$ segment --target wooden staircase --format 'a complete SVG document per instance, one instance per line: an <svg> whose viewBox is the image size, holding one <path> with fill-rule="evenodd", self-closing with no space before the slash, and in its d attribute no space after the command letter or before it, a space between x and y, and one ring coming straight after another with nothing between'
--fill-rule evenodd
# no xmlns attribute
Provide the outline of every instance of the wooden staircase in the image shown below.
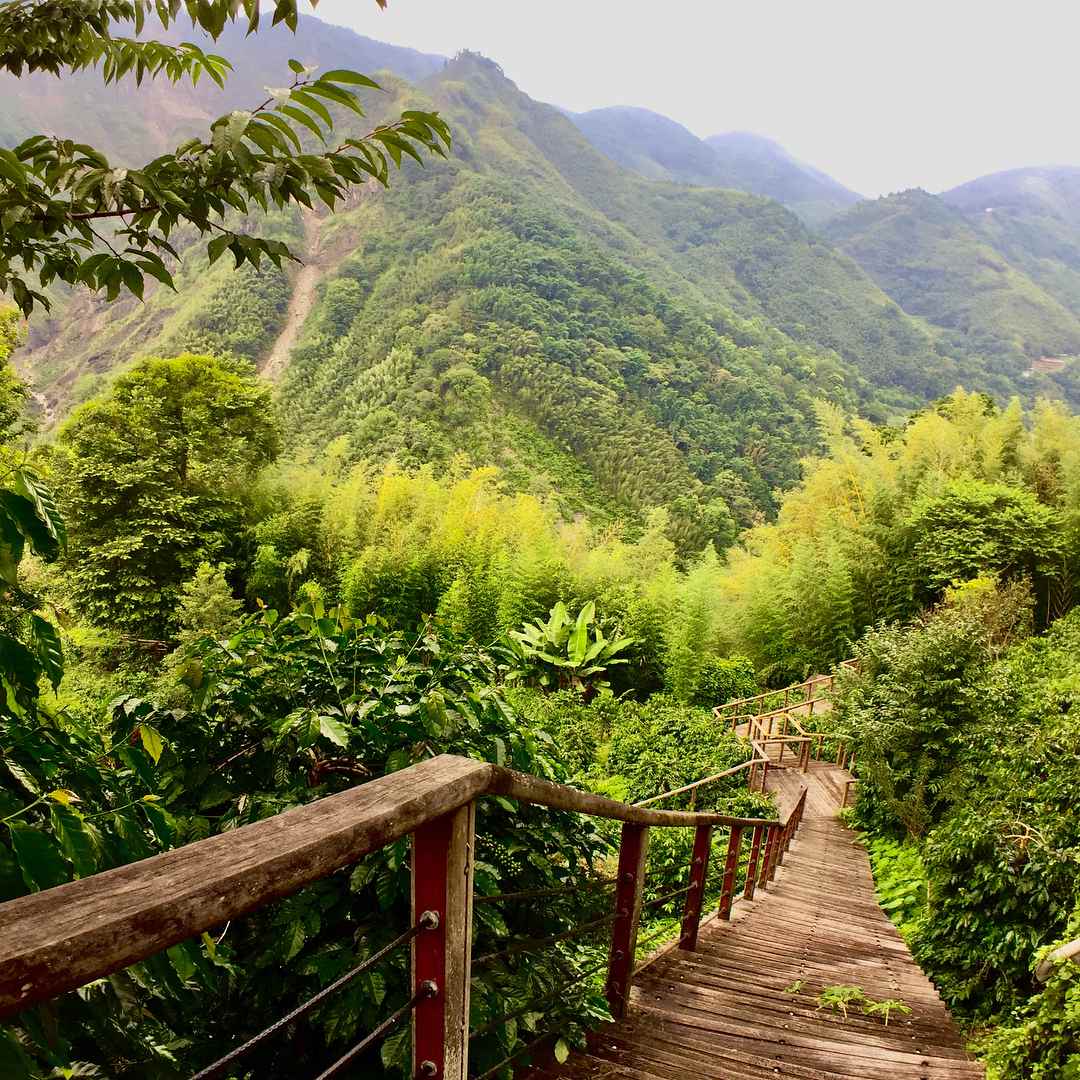
<svg viewBox="0 0 1080 1080"><path fill-rule="evenodd" d="M732 920L703 923L696 952L684 952L673 945L646 963L636 976L626 1016L592 1036L588 1053L574 1053L564 1064L519 1070L518 1075L538 1080L812 1080L974 1080L985 1076L983 1067L967 1058L962 1038L932 983L915 963L901 937L877 904L868 856L851 831L838 820L837 812L848 775L834 764L812 761L807 770L769 768L766 784L786 812L807 786L803 824L771 889L736 907ZM873 1000L902 999L912 1010L910 1017L894 1015L888 1024L853 1009L847 1017L818 1008L818 996L826 986L857 985Z"/></svg>

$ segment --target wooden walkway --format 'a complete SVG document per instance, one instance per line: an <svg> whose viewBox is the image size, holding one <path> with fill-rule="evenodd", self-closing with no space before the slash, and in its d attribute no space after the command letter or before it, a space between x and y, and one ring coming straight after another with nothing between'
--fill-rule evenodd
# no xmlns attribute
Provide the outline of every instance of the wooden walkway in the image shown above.
<svg viewBox="0 0 1080 1080"><path fill-rule="evenodd" d="M805 776L793 769L770 769L769 783L786 813L806 783L808 796L803 823L774 882L751 902L737 903L731 923L703 923L696 953L670 948L646 965L635 978L628 1015L592 1036L589 1053L574 1053L565 1064L519 1071L519 1075L537 1080L757 1080L781 1077L803 1080L982 1080L985 1071L965 1055L962 1039L930 980L918 968L896 930L877 904L867 854L835 816L847 772L815 761ZM818 1008L817 996L825 986L859 985L869 997L902 999L913 1011L909 1017L892 1016L889 1023L853 1012L846 1018ZM801 981L799 992L787 991Z"/></svg>

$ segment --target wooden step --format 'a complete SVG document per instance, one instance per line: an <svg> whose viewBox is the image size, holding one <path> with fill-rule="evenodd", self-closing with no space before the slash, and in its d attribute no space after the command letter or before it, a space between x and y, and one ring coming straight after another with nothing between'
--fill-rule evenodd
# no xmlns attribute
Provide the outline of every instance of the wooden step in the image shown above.
<svg viewBox="0 0 1080 1080"><path fill-rule="evenodd" d="M702 927L697 951L668 950L638 974L626 1016L592 1036L588 1053L573 1053L565 1064L518 1072L542 1080L749 1080L984 1080L984 1068L967 1057L963 1040L932 983L916 965L899 933L878 906L867 854L836 815L848 773L827 763L812 762L806 775L793 768L770 768L768 783L785 815L807 787L806 816L775 880L730 923L715 921ZM889 1024L854 1011L846 1018L818 1008L817 996L826 985L859 985L873 999L900 998L913 1010L911 1016L893 1018ZM803 982L798 993L786 992L797 981Z"/></svg>

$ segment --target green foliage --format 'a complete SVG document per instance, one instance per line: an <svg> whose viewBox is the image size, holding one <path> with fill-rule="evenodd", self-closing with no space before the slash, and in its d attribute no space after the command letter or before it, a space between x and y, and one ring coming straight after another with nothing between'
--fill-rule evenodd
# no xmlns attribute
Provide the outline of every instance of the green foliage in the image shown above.
<svg viewBox="0 0 1080 1080"><path fill-rule="evenodd" d="M986 703L972 691L985 678L995 654L1026 634L1030 602L1024 582L1003 590L967 590L952 602L906 628L870 630L856 649L859 672L845 674L835 707L822 721L826 728L853 736L860 764L859 808L867 807L866 823L886 828L903 827L912 839L922 838L953 798L946 782L967 747L967 732L981 720Z"/></svg>
<svg viewBox="0 0 1080 1080"><path fill-rule="evenodd" d="M705 656L702 662L694 697L694 703L712 707L734 700L756 695L759 690L752 663L748 658L739 656L726 657Z"/></svg>
<svg viewBox="0 0 1080 1080"><path fill-rule="evenodd" d="M277 452L277 436L266 389L245 374L208 357L185 355L171 359L146 359L116 381L108 394L82 407L62 430L56 466L72 537L67 566L74 597L84 613L92 619L146 637L160 637L174 630L173 615L183 583L192 577L201 562L238 554L235 548L254 476Z"/></svg>
<svg viewBox="0 0 1080 1080"><path fill-rule="evenodd" d="M980 1055L986 1062L988 1080L1073 1080L1080 1075L1080 965L1066 961L1055 966L1046 984L1021 1005L997 1028L980 1040ZM1074 940L1080 933L1080 913L1074 913L1065 933L1066 940Z"/></svg>
<svg viewBox="0 0 1080 1080"><path fill-rule="evenodd" d="M854 736L859 781L856 817L861 827L888 837L904 826L917 841L898 846L877 838L870 844L882 896L890 902L916 957L956 1012L977 1021L1005 1024L997 1049L1004 1077L1027 1076L1024 1053L1037 1060L1037 1049L1021 1034L1035 1017L1062 1060L1067 1060L1069 1027L1067 996L1055 993L1033 1000L1030 970L1038 951L1064 934L1078 899L1080 838L1074 808L1080 793L1080 733L1075 720L1080 623L1075 612L1057 621L1043 637L1026 637L1022 583L998 591L977 583L957 592L948 605L906 629L874 631L859 650L861 671L843 675L830 723Z"/></svg>
<svg viewBox="0 0 1080 1080"><path fill-rule="evenodd" d="M165 256L177 256L169 235L186 225L212 237L205 246L211 263L228 250L239 267L246 262L257 268L264 257L278 267L292 255L286 243L226 227L226 211L298 204L311 208L316 197L332 209L351 189L372 179L387 185L391 163L400 169L403 155L422 163L421 151L444 156L450 145L449 129L437 114L412 110L359 136L345 136L321 153L306 153L301 135L311 134L326 148L335 125L328 105L365 116L355 88L381 89L371 78L337 68L315 77L313 70L292 59L290 85L271 89L269 98L214 120L207 139L194 138L139 168L117 168L95 147L54 136L35 135L0 154L0 286L28 316L36 305L50 306L48 297L27 283L32 274L44 288L57 279L71 285L81 283L116 300L122 288L142 299L146 276L172 287L173 281ZM138 34L152 12L166 31L179 10L141 0L95 0L89 5L66 1L32 8L18 2L0 3L0 66L16 76L32 71L65 72L100 66L106 84L132 73L138 86L146 76L197 82L203 73L222 86L230 64L188 42L181 45L113 37L113 25L133 21ZM193 24L216 38L241 12L241 6L213 0L186 6ZM273 20L297 28L296 0L281 0ZM259 25L258 3L248 0L242 6L252 33ZM98 232L93 222L112 221L112 239Z"/></svg>
<svg viewBox="0 0 1080 1080"><path fill-rule="evenodd" d="M746 760L749 756L745 744L716 721L708 710L682 704L662 695L654 695L643 704L622 703L613 725L605 762L608 775L621 777L625 781L627 801L634 802L661 794L723 771ZM696 806L701 809L723 806L725 797L732 791L746 789L745 774L735 774L727 784L708 785L697 793ZM689 807L691 795L686 794L669 799L664 805L674 809Z"/></svg>
<svg viewBox="0 0 1080 1080"><path fill-rule="evenodd" d="M939 492L922 497L910 508L908 520L913 569L925 594L933 597L952 582L969 580L989 571L1011 576L1052 572L1062 559L1064 542L1059 515L1039 501L1035 493L1000 483L993 484L967 477L950 480Z"/></svg>
<svg viewBox="0 0 1080 1080"><path fill-rule="evenodd" d="M917 935L928 904L928 884L927 875L918 846L912 842L902 843L885 836L866 838L879 904L907 940Z"/></svg>
<svg viewBox="0 0 1080 1080"><path fill-rule="evenodd" d="M867 996L861 986L853 985L831 985L823 988L818 997L818 1010L826 1009L841 1013L846 1020L850 1009L857 1009L867 1016L881 1016L886 1027L892 1014L910 1015L912 1010L902 999L890 999L876 1000ZM792 985L801 987L801 983Z"/></svg>
<svg viewBox="0 0 1080 1080"><path fill-rule="evenodd" d="M856 1007L861 1007L869 1000L861 986L853 985L832 985L824 987L819 996L819 1010L824 1009L842 1013L846 1020L849 1008Z"/></svg>
<svg viewBox="0 0 1080 1080"><path fill-rule="evenodd" d="M8 780L0 784L0 867L8 896L43 887L256 820L445 751L481 757L553 779L565 776L549 737L513 712L499 693L493 660L474 646L458 647L427 625L414 635L387 631L375 617L360 623L317 605L280 618L271 610L246 618L227 641L205 637L190 643L186 676L194 692L193 708L180 714L131 697L118 700L105 730L41 723L0 729ZM220 940L186 943L132 972L144 994L128 996L128 975L56 1005L61 1040L48 1046L35 1011L20 1019L23 1048L38 1063L96 1062L109 1076L126 1069L151 1073L165 1045L181 1050L185 1067L197 1068L294 1002L323 986L394 936L409 919L408 845L397 843L342 873L234 925ZM554 886L588 875L592 861L606 852L606 844L578 817L496 800L480 805L477 889L481 895ZM497 1028L474 1043L476 1059L491 1064L528 1039L531 1027L554 1028L576 1043L583 1023L595 1023L607 1015L591 983L570 995L552 993L597 958L591 947L509 959L487 967L474 985L474 1024L500 1017L518 1003L547 998L527 1025ZM305 1026L303 1061L320 1068L341 1051L339 1044L372 1027L408 995L407 974L400 954L322 1009ZM535 911L478 905L475 950L495 952L509 935L544 936L561 931L581 916L578 908L558 901ZM298 1061L275 1064L273 1049L252 1059L252 1069L268 1077L293 1075ZM190 589L219 593L214 572L203 571ZM158 1005L153 1018L140 1002L146 995ZM105 767L116 754L127 768Z"/></svg>
<svg viewBox="0 0 1080 1080"><path fill-rule="evenodd" d="M64 657L59 631L52 621L45 617L42 598L27 590L19 572L25 555L34 555L46 562L54 562L67 548L67 528L50 488L16 444L19 434L18 417L25 391L12 372L8 358L15 339L12 319L0 310L0 723L16 723L35 714L42 678L56 690L64 672Z"/></svg>
<svg viewBox="0 0 1080 1080"><path fill-rule="evenodd" d="M619 655L634 643L633 638L619 637L608 639L601 628L595 625L595 603L591 601L582 607L575 618L571 618L565 605L560 601L549 611L549 617L545 622L526 623L523 629L510 631L508 643L516 665L509 677L535 683L542 687L583 690L605 688L609 685L603 677L609 667L627 662L627 658Z"/></svg>
<svg viewBox="0 0 1080 1080"><path fill-rule="evenodd" d="M822 405L819 415L829 448L828 457L808 463L806 478L786 499L776 523L753 528L731 554L718 586L724 599L718 606L725 639L720 649L747 654L763 677L776 686L821 670L849 656L854 642L874 624L911 620L925 607L943 600L948 588L986 575L1030 579L1037 625L1044 625L1065 611L1080 588L1077 539L1080 501L1080 426L1060 404L1041 403L1026 417L1017 401L1000 411L983 396L958 390L935 407L912 418L903 430L877 429Z"/></svg>
<svg viewBox="0 0 1080 1080"><path fill-rule="evenodd" d="M825 234L860 264L905 311L924 317L950 332L945 348L950 354L985 354L1002 371L1029 358L1080 351L1080 326L1075 307L1068 309L979 235L980 228L936 196L916 189L861 203L829 223ZM978 218L987 217L983 203Z"/></svg>
<svg viewBox="0 0 1080 1080"><path fill-rule="evenodd" d="M181 634L181 643L203 637L224 637L234 627L238 620L243 606L242 602L234 597L226 576L227 567L222 564L214 566L204 560L196 569L194 576L181 587L177 613L177 620Z"/></svg>

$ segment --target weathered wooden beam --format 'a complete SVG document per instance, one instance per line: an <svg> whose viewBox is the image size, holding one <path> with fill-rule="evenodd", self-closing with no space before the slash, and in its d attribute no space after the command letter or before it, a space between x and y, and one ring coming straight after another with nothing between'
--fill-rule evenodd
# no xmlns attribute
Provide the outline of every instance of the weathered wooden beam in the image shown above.
<svg viewBox="0 0 1080 1080"><path fill-rule="evenodd" d="M282 814L137 862L0 905L0 1016L7 1015L120 969L208 929L244 915L356 861L364 855L414 831L419 824L468 804L488 787L493 766L475 760L444 755Z"/></svg>
<svg viewBox="0 0 1080 1080"><path fill-rule="evenodd" d="M723 920L730 919L734 893L735 878L737 872L743 829L737 825L730 830L729 842L723 875L721 892L719 904L719 917Z"/></svg>
<svg viewBox="0 0 1080 1080"><path fill-rule="evenodd" d="M764 830L764 826L756 826L753 831L749 860L747 868L744 891L744 898L748 901L753 900L757 882Z"/></svg>
<svg viewBox="0 0 1080 1080"><path fill-rule="evenodd" d="M701 824L750 827L768 822L766 819L751 819L735 818L715 813L656 810L630 805L504 768L494 767L488 792L534 804L543 805L556 809L582 813L645 826L674 827L695 827Z"/></svg>

